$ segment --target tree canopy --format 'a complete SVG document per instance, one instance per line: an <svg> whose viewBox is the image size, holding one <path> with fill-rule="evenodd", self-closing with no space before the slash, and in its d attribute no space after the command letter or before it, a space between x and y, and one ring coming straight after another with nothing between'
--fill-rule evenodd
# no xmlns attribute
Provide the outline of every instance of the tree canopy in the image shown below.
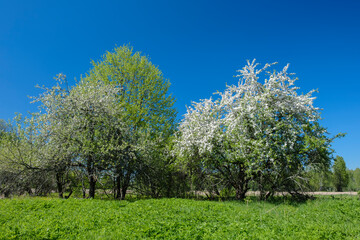
<svg viewBox="0 0 360 240"><path fill-rule="evenodd" d="M346 165L344 160L343 157L339 156L336 156L334 163L333 170L334 174L333 181L334 179L334 184L337 191L342 192L345 187L347 187L347 186L349 182L349 175L347 171Z"/></svg>
<svg viewBox="0 0 360 240"><path fill-rule="evenodd" d="M333 157L332 141L343 134L332 137L320 123L321 110L314 106L314 89L306 94L299 94L299 88L295 86L296 79L288 70L288 65L279 71L275 71L273 64L266 64L261 68L254 60L239 71L237 84L227 86L223 92L217 92L215 97L193 102L179 125L176 120L175 99L169 92L170 83L158 68L150 62L149 58L125 45L105 53L99 61L93 61L91 69L73 86L68 86L65 74L59 74L53 87L41 87L43 93L33 99L40 104L40 110L24 118L18 115L11 124L0 121L0 192L7 196L11 193L46 194L56 189L60 197L68 198L73 192L81 189L83 197L93 198L100 187L107 196L111 195L117 199L125 199L128 190L151 197L172 196L183 196L197 190L204 192L208 196L234 196L238 199L244 199L248 190L259 190L261 199L266 199L278 192L287 192L296 197L303 197L302 193L312 184L322 188L328 188L330 169ZM347 185L348 179L345 163L341 157L337 157L334 166L334 184L339 191ZM356 188L359 172L351 173L352 188Z"/></svg>
<svg viewBox="0 0 360 240"><path fill-rule="evenodd" d="M57 188L60 198L69 186L69 173L73 172L81 176L85 175L88 180L88 186L83 185L84 195L89 188L89 197L94 198L97 183L105 181L114 183L113 193L116 198L124 199L127 190L132 183L135 175L146 174L145 169L151 170L157 173L152 178L158 177L162 174L169 174L167 147L168 140L175 130L175 124L176 112L173 106L175 99L168 93L170 82L164 78L160 70L138 52L134 53L131 47L123 46L106 53L99 62L93 62L93 68L74 86L67 87L65 75L59 74L53 87L42 87L43 93L39 96L34 98L34 102L40 102L40 111L32 114L31 125L29 121L24 124L19 123L23 132L32 130L31 141L19 141L35 151L36 162L40 162L36 168L48 171L55 175ZM28 139L29 135L16 133L13 141L8 141L8 150L14 147L17 139ZM145 178L136 176L142 189L150 187ZM13 161L19 163L26 167L20 155L15 156ZM9 154L3 158L9 160Z"/></svg>
<svg viewBox="0 0 360 240"><path fill-rule="evenodd" d="M330 165L331 157L330 145L333 139L328 137L326 130L319 124L320 114L319 109L313 106L313 96L314 90L306 94L298 94L295 84L296 79L287 73L288 65L278 72L268 72L266 79L259 78L270 68L272 64L267 64L262 68L257 68L258 64L254 61L249 63L238 73L239 81L237 85L228 86L224 92L217 93L220 97L215 100L211 98L202 100L189 107L186 115L179 128L180 133L177 142L177 147L180 154L190 161L194 161L203 166L202 170L207 169L220 182L235 189L237 198L244 198L249 186L250 181L255 180L261 193L270 196L276 191L287 191L296 195L303 185L303 174L307 168L318 168Z"/></svg>

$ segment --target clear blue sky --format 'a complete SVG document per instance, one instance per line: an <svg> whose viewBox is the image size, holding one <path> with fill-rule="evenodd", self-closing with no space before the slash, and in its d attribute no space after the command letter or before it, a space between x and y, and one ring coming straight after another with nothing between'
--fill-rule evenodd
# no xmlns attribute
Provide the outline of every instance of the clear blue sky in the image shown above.
<svg viewBox="0 0 360 240"><path fill-rule="evenodd" d="M243 67L247 59L255 58L261 63L278 61L280 67L290 62L290 71L296 73L299 78L298 85L304 93L315 88L319 89L315 106L323 108L323 125L327 127L330 133L347 132L347 137L336 141L334 145L337 154L343 156L350 170L360 166L360 129L359 125L360 111L360 1L223 1L45 1L10 1L0 0L0 118L5 119L13 118L15 112L36 111L36 106L31 104L27 96L35 96L40 92L34 88L35 84L52 86L54 75L60 72L66 74L70 80L87 72L90 67L90 59L97 60L106 51L128 43L151 58L152 62L160 68L172 84L171 90L177 99L176 105L180 118L186 111L185 105L190 105L192 101L208 97L217 90L223 91L226 83L236 83L235 71Z"/></svg>

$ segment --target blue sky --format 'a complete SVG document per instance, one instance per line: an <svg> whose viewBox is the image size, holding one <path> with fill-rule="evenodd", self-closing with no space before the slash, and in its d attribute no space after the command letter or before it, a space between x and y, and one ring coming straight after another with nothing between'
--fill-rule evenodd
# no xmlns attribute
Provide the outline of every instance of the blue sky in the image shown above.
<svg viewBox="0 0 360 240"><path fill-rule="evenodd" d="M217 90L223 91L226 84L236 83L236 70L242 68L248 59L256 58L259 63L279 61L279 68L290 62L290 72L295 72L299 80L297 84L303 93L315 88L319 90L315 104L322 109L323 125L327 127L330 133L346 132L347 136L336 141L333 145L337 154L343 156L350 170L360 166L360 129L359 125L360 111L359 87L360 83L360 1L178 1L8 1L0 0L0 118L5 119L13 118L15 112L36 111L36 106L30 103L29 97L39 94L35 84L51 86L55 75L61 72L67 75L71 83L90 69L90 60L97 60L106 51L112 50L116 45L131 44L136 51L140 51L151 58L152 62L160 68L172 84L171 91L177 99L176 105L180 118L186 111L185 105L203 98L207 98Z"/></svg>

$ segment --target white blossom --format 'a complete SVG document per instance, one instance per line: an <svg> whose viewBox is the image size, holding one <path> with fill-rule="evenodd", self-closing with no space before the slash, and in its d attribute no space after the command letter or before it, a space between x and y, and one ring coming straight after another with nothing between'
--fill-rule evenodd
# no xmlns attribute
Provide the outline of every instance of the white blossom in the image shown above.
<svg viewBox="0 0 360 240"><path fill-rule="evenodd" d="M195 102L188 109L179 127L180 135L177 140L177 149L181 155L191 155L198 154L202 156L221 151L225 154L235 159L245 159L249 165L254 165L254 161L274 160L274 152L289 152L296 145L299 135L303 134L302 125L319 119L318 108L313 106L314 97L312 97L314 90L304 95L296 93L298 89L294 84L297 79L287 72L290 65L286 65L280 72L272 72L266 71L274 64L267 64L262 68L258 68L258 64L254 60L238 71L239 84L227 86L224 92L216 93L220 97L215 100L211 98Z"/></svg>

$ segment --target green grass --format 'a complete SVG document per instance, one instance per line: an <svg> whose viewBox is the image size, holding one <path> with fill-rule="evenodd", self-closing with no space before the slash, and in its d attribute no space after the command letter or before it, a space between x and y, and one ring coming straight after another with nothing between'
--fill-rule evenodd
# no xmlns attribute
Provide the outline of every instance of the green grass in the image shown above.
<svg viewBox="0 0 360 240"><path fill-rule="evenodd" d="M304 203L294 203L280 200L274 203L252 201L239 202L233 201L225 202L203 201L180 199L153 199L133 201L112 201L71 199L65 200L46 198L26 198L0 199L0 239L144 239L148 238L169 239L360 239L360 201L355 197L323 197L316 200L310 200Z"/></svg>

